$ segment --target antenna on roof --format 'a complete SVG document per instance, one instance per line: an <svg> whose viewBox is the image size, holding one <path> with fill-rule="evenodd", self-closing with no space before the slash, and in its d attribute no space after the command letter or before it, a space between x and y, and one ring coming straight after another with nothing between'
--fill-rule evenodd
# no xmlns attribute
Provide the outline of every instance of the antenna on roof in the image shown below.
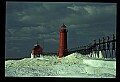
<svg viewBox="0 0 120 82"><path fill-rule="evenodd" d="M37 43L38 45L38 40Z"/></svg>

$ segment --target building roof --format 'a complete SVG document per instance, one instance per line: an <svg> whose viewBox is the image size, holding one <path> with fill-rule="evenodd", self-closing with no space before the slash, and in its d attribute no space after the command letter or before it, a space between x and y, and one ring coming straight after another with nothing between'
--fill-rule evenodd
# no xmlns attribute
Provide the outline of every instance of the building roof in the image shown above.
<svg viewBox="0 0 120 82"><path fill-rule="evenodd" d="M64 23L60 26L62 27L66 27Z"/></svg>

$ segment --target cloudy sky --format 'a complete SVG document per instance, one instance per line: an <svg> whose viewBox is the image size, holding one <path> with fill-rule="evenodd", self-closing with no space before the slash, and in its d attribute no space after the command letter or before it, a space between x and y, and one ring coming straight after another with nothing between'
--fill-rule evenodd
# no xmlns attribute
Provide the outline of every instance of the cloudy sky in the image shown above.
<svg viewBox="0 0 120 82"><path fill-rule="evenodd" d="M68 31L68 38L67 36L68 42L68 49L73 48L79 46L86 45L92 42L93 42L94 39L98 40L100 38L108 36L112 36L112 34L116 34L116 10L117 4L115 3L102 3L74 2L6 2L6 22L5 49L5 57L8 58L17 58L30 57L30 53L32 48L33 48L35 43L38 41L41 47L43 47L44 51L42 52L50 52L57 51L59 47L59 30L63 22L67 27ZM43 45L44 42L44 47Z"/></svg>

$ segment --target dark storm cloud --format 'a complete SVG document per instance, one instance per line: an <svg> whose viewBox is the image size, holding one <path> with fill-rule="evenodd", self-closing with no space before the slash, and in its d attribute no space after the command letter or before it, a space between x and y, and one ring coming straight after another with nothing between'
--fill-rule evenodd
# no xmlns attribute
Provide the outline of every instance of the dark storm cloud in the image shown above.
<svg viewBox="0 0 120 82"><path fill-rule="evenodd" d="M6 37L7 47L6 51L8 55L8 53L14 54L15 52L17 53L15 57L19 56L20 54L24 54L20 56L23 57L25 53L28 56L30 52L33 45L38 40L41 46L43 47L43 40L44 42L44 51L54 51L58 50L59 46L59 29L61 24L64 22L68 29L68 48L78 46L78 44L81 45L91 42L91 40L100 38L103 36L110 35L114 33L116 33L116 4L114 3L106 4L108 3L86 3L88 2L82 3L77 3L73 2L69 3L69 2L64 3L50 2L7 2L6 5ZM27 46L24 45L27 44Z"/></svg>
<svg viewBox="0 0 120 82"><path fill-rule="evenodd" d="M97 22L96 19L100 19L97 21L103 21L103 22L109 19L106 18L111 18L111 16L113 17L115 13L114 14L116 7L115 9L115 5L112 5L100 6L100 3L99 6L94 5L94 4L89 6L88 4L86 5L85 3L83 6L77 5L78 6L71 4L73 3L68 4L58 3L42 3L36 6L34 5L37 3L25 3L27 4L23 3L16 3L24 6L21 6L23 7L17 5L16 9L17 7L18 9L19 11L13 11L15 12L11 14L18 17L15 17L15 19L23 23L23 24L27 23L28 24L39 24L49 21L51 23L52 21L52 24L56 21L62 20L59 22L74 23L90 23ZM13 16L9 16L9 17L13 17L14 18ZM21 10L19 10L20 9L21 7ZM35 6L32 6L33 5ZM73 11L70 11L71 10ZM17 18L19 19L16 19Z"/></svg>
<svg viewBox="0 0 120 82"><path fill-rule="evenodd" d="M68 6L67 8L74 11L74 13L70 13L67 17L62 20L64 21L68 21L68 23L71 22L77 22L78 25L78 23L81 24L85 24L83 23L87 24L96 23L94 24L104 22L105 23L112 20L109 19L115 19L116 11L116 6L114 5L102 6L102 3L101 6L92 6L94 5L90 6L89 5L81 6L74 6L76 5L72 6ZM83 14L78 13L80 12ZM72 18L72 20L69 19Z"/></svg>
<svg viewBox="0 0 120 82"><path fill-rule="evenodd" d="M88 41L89 43L91 39L92 40L100 38L103 36L112 35L112 33L116 33L116 28L115 30L116 24L116 6L115 4L109 5L103 5L102 7L102 4L94 5L90 5L86 4L88 5L78 5L68 6L67 8L73 11L74 11L74 15L73 13L69 14L69 16L68 16L62 20L64 21L68 21L65 23L67 23L69 27L68 26L69 30L69 34L75 33L73 35L77 37L73 37L72 35L68 36L70 37L68 38L72 40L70 41L79 41L86 44ZM82 10L83 14L79 14L79 10L80 12L81 13ZM77 38L82 38L82 41L81 39L77 40L79 39ZM81 35L80 37L77 35ZM72 20L69 19L73 18L72 19ZM74 29L74 33L73 30L72 29ZM84 41L83 39L84 37Z"/></svg>
<svg viewBox="0 0 120 82"><path fill-rule="evenodd" d="M8 13L15 11L22 11L22 10L31 8L36 7L42 6L43 3L39 2L41 3L37 2L11 2L13 1L9 2L10 1L6 2L7 12L10 12Z"/></svg>
<svg viewBox="0 0 120 82"><path fill-rule="evenodd" d="M7 7L8 12L11 16L8 17L12 17L15 21L16 20L23 23L23 24L27 23L28 24L34 24L32 25L37 24L39 24L44 23L48 21L49 21L49 22L58 20L60 16L64 15L65 13L67 14L65 11L64 13L65 9L65 8L67 4L57 3L41 3L38 5L34 5L37 3L26 3L26 6L25 3L18 3L14 4L16 3L12 4L14 7L12 5L12 7L12 8L16 8L11 10L14 12L9 13L11 7L11 5L9 5ZM30 4L31 4L32 5L31 6L29 5ZM14 15L13 17L12 15L14 14ZM15 19L14 18L14 17L16 18ZM16 16L18 17L16 17L15 16Z"/></svg>

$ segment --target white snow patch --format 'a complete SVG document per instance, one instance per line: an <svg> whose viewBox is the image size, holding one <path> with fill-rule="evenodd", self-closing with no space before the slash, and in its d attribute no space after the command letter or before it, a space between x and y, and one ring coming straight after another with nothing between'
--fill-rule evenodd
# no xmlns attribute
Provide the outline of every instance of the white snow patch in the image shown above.
<svg viewBox="0 0 120 82"><path fill-rule="evenodd" d="M5 76L10 77L8 76L15 77L63 77L84 78L115 78L116 76L116 61L108 61L110 60L105 61L101 59L90 58L87 54L87 56L79 54L80 53L74 53L65 57L59 58L56 56L42 56L39 58L26 58L19 60L11 60L5 61Z"/></svg>

